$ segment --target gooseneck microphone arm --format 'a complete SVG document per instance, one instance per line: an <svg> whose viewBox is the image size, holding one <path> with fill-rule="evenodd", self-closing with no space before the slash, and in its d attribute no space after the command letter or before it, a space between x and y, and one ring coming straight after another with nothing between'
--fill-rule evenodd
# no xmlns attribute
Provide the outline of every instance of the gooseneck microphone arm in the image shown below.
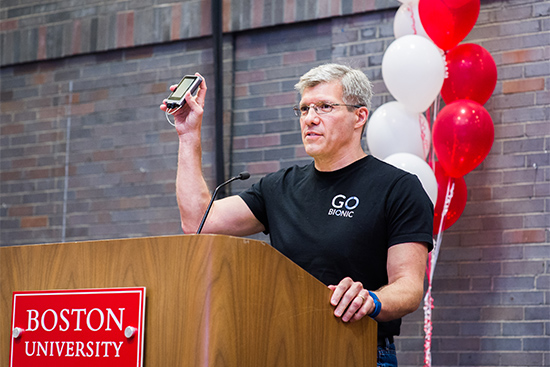
<svg viewBox="0 0 550 367"><path fill-rule="evenodd" d="M220 188L236 180L245 180L249 178L250 176L249 172L243 171L245 172L241 172L238 176L233 177L228 180L217 186L214 192L199 226L197 231L196 234L200 234L210 210Z"/></svg>

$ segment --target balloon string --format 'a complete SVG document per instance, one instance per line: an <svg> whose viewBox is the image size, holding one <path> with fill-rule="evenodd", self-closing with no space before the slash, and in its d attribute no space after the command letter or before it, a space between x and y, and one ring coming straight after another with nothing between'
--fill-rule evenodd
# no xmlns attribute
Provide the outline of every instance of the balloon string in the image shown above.
<svg viewBox="0 0 550 367"><path fill-rule="evenodd" d="M444 226L445 219L449 209L451 201L454 195L455 183L454 179L449 176L447 187L445 201L443 207L439 226L437 239L434 248L432 252L433 256L432 261L430 278L434 276L433 275L438 257L441 243L442 239L442 234Z"/></svg>
<svg viewBox="0 0 550 367"><path fill-rule="evenodd" d="M428 288L424 300L424 330L425 334L424 349L424 367L431 367L431 347L433 327L432 316L433 305L432 288L432 284L433 276L438 257L443 235L444 222L450 206L451 201L454 195L455 181L450 176L448 180L444 205L442 211L437 238L435 242L433 251L429 254L427 268Z"/></svg>
<svg viewBox="0 0 550 367"><path fill-rule="evenodd" d="M432 115L431 124L431 130L433 133L433 126L435 123L437 115L439 111L440 98L440 94L439 92L433 103ZM431 158L432 170L436 171L435 170L435 151L433 148L433 144L432 142Z"/></svg>
<svg viewBox="0 0 550 367"><path fill-rule="evenodd" d="M426 293L424 300L424 313L425 317L424 330L425 334L424 349L424 367L431 367L431 346L433 325L432 324L432 319L433 299L431 295L431 284Z"/></svg>
<svg viewBox="0 0 550 367"><path fill-rule="evenodd" d="M413 34L416 35L417 35L417 31L415 22L414 13L414 9L409 3L407 6L407 10L410 14L412 26Z"/></svg>
<svg viewBox="0 0 550 367"><path fill-rule="evenodd" d="M423 145L423 149L424 157L428 156L431 149L430 129L429 125L422 123L422 117L421 113L418 117L418 123L420 127L421 140Z"/></svg>

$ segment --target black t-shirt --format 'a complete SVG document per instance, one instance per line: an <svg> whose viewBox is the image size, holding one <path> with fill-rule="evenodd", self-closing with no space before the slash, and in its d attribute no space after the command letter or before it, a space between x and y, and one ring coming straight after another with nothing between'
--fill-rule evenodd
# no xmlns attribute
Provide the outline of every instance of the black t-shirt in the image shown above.
<svg viewBox="0 0 550 367"><path fill-rule="evenodd" d="M267 175L249 189L240 194L255 216L265 227L270 236L272 246L327 285L337 285L346 275L357 281L361 281L366 289L375 290L388 283L386 267L388 247L405 242L426 242L431 251L432 244L433 206L417 177L371 156L367 156L337 171L323 172L316 170L313 163L301 167L295 166ZM379 336L398 335L401 319L379 324Z"/></svg>

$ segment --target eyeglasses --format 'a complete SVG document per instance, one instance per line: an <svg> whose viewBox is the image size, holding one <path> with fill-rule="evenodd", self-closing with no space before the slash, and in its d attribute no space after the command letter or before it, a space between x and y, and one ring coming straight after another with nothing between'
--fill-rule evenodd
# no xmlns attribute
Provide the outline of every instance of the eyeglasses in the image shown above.
<svg viewBox="0 0 550 367"><path fill-rule="evenodd" d="M321 102L317 103L308 105L294 106L293 109L296 116L299 117L307 116L309 112L310 108L313 108L318 115L327 114L333 111L334 107L341 106L351 107L356 108L365 107L361 105L353 105L333 103Z"/></svg>

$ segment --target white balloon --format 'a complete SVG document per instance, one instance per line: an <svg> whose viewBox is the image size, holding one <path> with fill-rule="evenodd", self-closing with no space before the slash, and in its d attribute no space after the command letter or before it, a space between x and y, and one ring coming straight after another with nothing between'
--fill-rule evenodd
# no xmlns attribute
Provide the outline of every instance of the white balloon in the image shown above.
<svg viewBox="0 0 550 367"><path fill-rule="evenodd" d="M424 189L428 195L434 206L437 200L438 191L437 182L435 175L430 166L422 159L415 155L408 153L396 153L384 159L384 161L408 172L416 175L419 179Z"/></svg>
<svg viewBox="0 0 550 367"><path fill-rule="evenodd" d="M395 38L399 38L406 35L417 35L425 37L427 39L431 40L427 34L421 22L418 9L418 4L419 0L412 0L412 1L404 3L398 9L394 18L393 30Z"/></svg>
<svg viewBox="0 0 550 367"><path fill-rule="evenodd" d="M382 160L395 153L405 152L413 154L423 159L427 157L430 149L431 135L429 125L425 117L422 113L413 112L407 109L399 102L394 101L382 105L374 111L367 125L366 137L369 150L372 155Z"/></svg>
<svg viewBox="0 0 550 367"><path fill-rule="evenodd" d="M433 42L421 36L415 35L406 35L393 41L384 54L382 62L382 76L387 88L397 101L401 102L408 109L415 112L424 112L432 103L439 93L443 84L445 72L445 64L443 55Z"/></svg>

